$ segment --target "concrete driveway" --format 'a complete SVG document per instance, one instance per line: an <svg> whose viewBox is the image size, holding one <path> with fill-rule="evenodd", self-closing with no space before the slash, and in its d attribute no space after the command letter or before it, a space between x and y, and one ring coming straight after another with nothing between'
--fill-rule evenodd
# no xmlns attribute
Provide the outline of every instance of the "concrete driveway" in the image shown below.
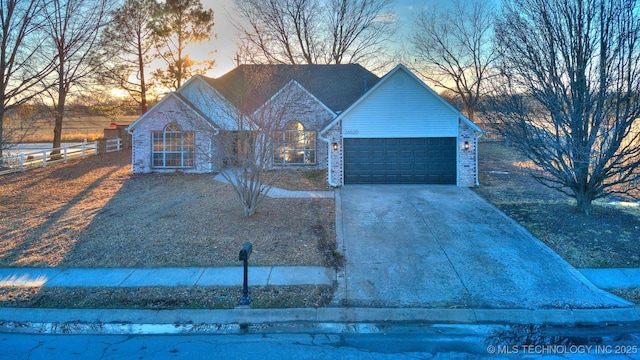
<svg viewBox="0 0 640 360"><path fill-rule="evenodd" d="M524 309L559 308L589 308L629 306L630 303L597 288L560 257L511 219L468 189L448 186L401 185L349 185L342 188L337 198L338 242L347 259L344 272L339 274L339 287L335 300L350 306L466 308L513 308Z"/></svg>

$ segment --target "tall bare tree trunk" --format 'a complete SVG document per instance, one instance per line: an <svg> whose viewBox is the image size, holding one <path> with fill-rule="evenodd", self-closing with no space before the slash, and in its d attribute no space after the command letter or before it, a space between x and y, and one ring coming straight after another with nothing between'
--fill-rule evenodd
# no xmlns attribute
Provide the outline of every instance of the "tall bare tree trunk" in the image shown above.
<svg viewBox="0 0 640 360"><path fill-rule="evenodd" d="M140 78L141 90L141 114L145 114L148 109L147 100L147 88L145 76L145 65L141 43L142 42L138 41L138 61Z"/></svg>
<svg viewBox="0 0 640 360"><path fill-rule="evenodd" d="M61 141L62 130L64 115L64 110L67 93L64 78L65 72L64 63L63 61L59 66L59 74L58 95L57 102L54 107L54 119L55 121L54 126L53 149L55 149L51 152L51 156L60 154Z"/></svg>
<svg viewBox="0 0 640 360"><path fill-rule="evenodd" d="M2 166L3 162L3 149L4 121L4 106L0 106L0 167Z"/></svg>

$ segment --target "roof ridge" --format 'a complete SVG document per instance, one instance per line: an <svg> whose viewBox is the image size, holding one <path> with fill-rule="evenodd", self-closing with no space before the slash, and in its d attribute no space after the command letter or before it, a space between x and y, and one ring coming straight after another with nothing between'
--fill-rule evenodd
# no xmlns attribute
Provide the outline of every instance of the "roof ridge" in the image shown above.
<svg viewBox="0 0 640 360"><path fill-rule="evenodd" d="M380 80L378 76L365 68L361 64L351 63L349 64L242 64L223 75L217 78L211 78L203 77L210 85L235 105L244 109L250 113L263 104L291 80L295 80L328 108L335 113L345 110L349 106Z"/></svg>

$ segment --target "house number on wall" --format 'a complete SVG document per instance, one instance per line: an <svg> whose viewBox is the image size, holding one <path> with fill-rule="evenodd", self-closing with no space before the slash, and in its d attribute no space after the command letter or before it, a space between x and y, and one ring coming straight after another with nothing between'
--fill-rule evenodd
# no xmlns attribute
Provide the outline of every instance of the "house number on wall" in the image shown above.
<svg viewBox="0 0 640 360"><path fill-rule="evenodd" d="M345 135L355 135L359 134L359 130L345 130Z"/></svg>

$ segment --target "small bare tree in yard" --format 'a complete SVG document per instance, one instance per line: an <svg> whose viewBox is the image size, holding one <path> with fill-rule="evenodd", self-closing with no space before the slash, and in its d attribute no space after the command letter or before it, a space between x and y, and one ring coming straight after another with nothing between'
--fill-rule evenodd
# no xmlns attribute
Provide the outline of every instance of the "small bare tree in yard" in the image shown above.
<svg viewBox="0 0 640 360"><path fill-rule="evenodd" d="M640 178L640 131L638 125L640 114L640 6L635 0L567 0L559 1L515 0L506 3L496 27L501 53L502 76L496 86L490 117L498 123L499 131L542 170L533 176L543 184L575 198L579 211L590 214L593 200L612 194L624 194L630 191Z"/></svg>
<svg viewBox="0 0 640 360"><path fill-rule="evenodd" d="M204 113L217 114L216 119L224 127L234 129L229 131L216 126L207 126L197 125L200 130L206 130L211 140L211 146L218 151L212 153L208 147L198 150L210 157L210 161L218 168L222 167L220 173L233 187L241 204L244 216L252 216L277 180L284 174L285 169L279 161L274 161L274 153L282 143L278 140L283 136L284 125L296 116L294 103L300 98L300 90L294 83L290 83L270 98L270 94L265 89L271 89L270 74L254 72L248 70L244 72L244 81L240 81L232 85L232 94L228 94L226 99L220 98L213 100L211 91L200 90L189 100L200 105Z"/></svg>
<svg viewBox="0 0 640 360"><path fill-rule="evenodd" d="M254 214L258 206L282 173L273 167L273 139L276 130L279 126L282 115L278 110L270 106L266 106L253 114L246 116L242 114L238 114L241 126L245 127L246 131L223 132L214 141L222 150L221 156L224 162L221 174L233 187L242 206L244 216L250 216Z"/></svg>
<svg viewBox="0 0 640 360"><path fill-rule="evenodd" d="M466 1L456 0L451 8L435 8L431 11L423 10L415 19L413 36L411 38L412 48L411 55L416 58L416 62L413 66L422 76L436 86L454 94L459 98L468 117L473 120L475 115L475 110L480 98L486 91L486 82L490 76L498 54L492 43L493 37L493 27L495 7L489 2L481 0Z"/></svg>

